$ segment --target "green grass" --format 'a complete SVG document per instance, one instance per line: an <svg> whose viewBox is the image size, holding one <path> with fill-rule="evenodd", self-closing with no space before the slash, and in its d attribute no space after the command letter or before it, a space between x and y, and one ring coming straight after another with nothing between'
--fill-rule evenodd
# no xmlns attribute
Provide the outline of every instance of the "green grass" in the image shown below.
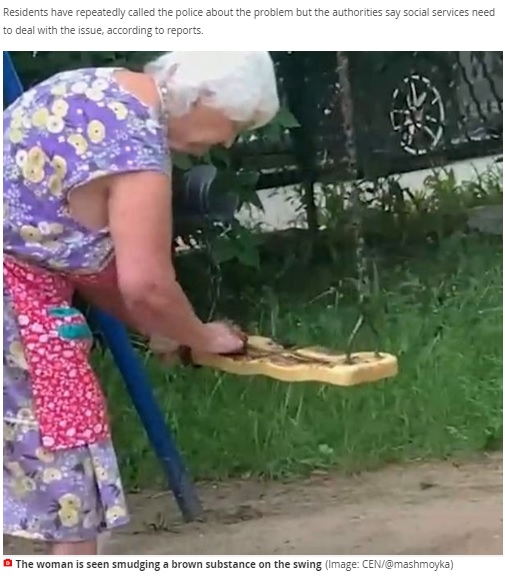
<svg viewBox="0 0 505 582"><path fill-rule="evenodd" d="M324 468L351 471L375 468L385 463L418 458L438 458L501 447L502 423L502 254L500 242L465 236L449 238L438 247L381 262L381 300L386 312L380 317L381 349L399 355L400 372L397 378L361 388L341 389L308 384L285 384L263 378L241 378L205 370L166 368L151 357L146 362L160 405L173 429L193 475L200 479L250 475L278 478ZM292 267L276 278L266 265L260 282L253 277L230 292L243 295L228 298L230 311L261 333L302 343L342 347L357 315L351 303L341 297L334 265L323 264L312 267ZM108 394L116 443L125 481L130 488L163 485L162 473L116 371L107 356L99 357L98 367ZM355 347L368 349L374 345L366 329Z"/></svg>

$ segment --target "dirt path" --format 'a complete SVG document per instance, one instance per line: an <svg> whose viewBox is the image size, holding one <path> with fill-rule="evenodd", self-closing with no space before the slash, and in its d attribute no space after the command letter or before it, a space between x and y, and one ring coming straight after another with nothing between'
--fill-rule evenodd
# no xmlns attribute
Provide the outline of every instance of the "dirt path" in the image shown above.
<svg viewBox="0 0 505 582"><path fill-rule="evenodd" d="M129 555L251 554L354 555L408 554L413 555L474 554L502 554L503 547L502 526L502 455L494 455L465 463L444 463L414 464L346 478L321 473L304 482L280 483L262 483L247 481L201 486L200 491L205 507L209 509L204 523L182 524L170 496L166 494L138 495L129 498L134 518L130 527L113 538L106 553ZM25 552L17 542L14 549L18 552Z"/></svg>

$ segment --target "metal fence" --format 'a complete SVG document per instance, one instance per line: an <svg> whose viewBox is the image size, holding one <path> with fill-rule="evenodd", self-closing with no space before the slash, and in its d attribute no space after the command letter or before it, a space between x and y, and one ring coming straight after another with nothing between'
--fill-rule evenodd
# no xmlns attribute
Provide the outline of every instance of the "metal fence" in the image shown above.
<svg viewBox="0 0 505 582"><path fill-rule="evenodd" d="M446 164L453 161L502 153L503 79L503 52L399 52L347 52L353 107L353 122L357 145L358 177L370 178ZM286 131L282 140L274 145L258 139L251 143L242 143L237 147L235 161L237 167L255 167L263 173L259 184L265 187L274 187L307 180L333 180L347 178L346 152L340 100L342 81L337 70L337 57L335 52L284 52L274 54L282 93L301 125L298 129Z"/></svg>

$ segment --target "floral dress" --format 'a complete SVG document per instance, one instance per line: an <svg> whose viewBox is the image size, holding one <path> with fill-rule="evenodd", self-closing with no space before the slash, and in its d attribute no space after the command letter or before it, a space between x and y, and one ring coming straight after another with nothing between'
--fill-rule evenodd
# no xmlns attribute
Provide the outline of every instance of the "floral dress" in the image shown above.
<svg viewBox="0 0 505 582"><path fill-rule="evenodd" d="M139 101L116 82L113 69L82 69L56 75L28 91L4 112L3 160L4 270L4 297L3 518L5 534L55 542L93 539L101 532L125 524L128 518L124 494L107 422L92 438L71 439L75 427L66 425L64 436L55 444L52 431L57 424L64 426L53 405L68 401L73 405L75 422L85 422L85 388L89 383L91 396L100 402L92 388L99 385L88 366L89 334L83 316L70 306L72 282L84 277L105 288L110 283L113 266L113 246L108 229L92 231L73 220L68 211L68 194L74 188L106 175L146 170L170 173L170 165L165 131L161 125L159 112ZM20 273L33 287L23 287L34 295L17 293L16 277ZM80 380L66 386L58 383L57 366L61 372ZM45 355L42 342L61 352L62 356L51 360ZM44 300L46 296L54 300L49 315L45 313ZM15 268L6 271L6 258L15 260ZM54 304L55 298L62 298L59 305Z"/></svg>

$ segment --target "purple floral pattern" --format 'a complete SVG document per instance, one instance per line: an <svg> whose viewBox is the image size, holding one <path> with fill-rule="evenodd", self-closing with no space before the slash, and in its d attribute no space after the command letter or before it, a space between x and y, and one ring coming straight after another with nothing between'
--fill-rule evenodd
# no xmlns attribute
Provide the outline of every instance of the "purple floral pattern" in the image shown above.
<svg viewBox="0 0 505 582"><path fill-rule="evenodd" d="M167 139L156 112L120 87L114 78L115 69L81 69L56 75L28 91L4 112L3 181L4 253L46 268L66 273L100 273L113 257L113 247L108 228L93 232L73 220L68 211L68 194L74 188L106 175L144 170L170 173ZM50 453L43 447L33 404L30 376L9 292L4 287L4 492L4 533L34 539L53 541L75 541L94 538L102 531L125 524L129 519L112 441L108 440L95 445Z"/></svg>

